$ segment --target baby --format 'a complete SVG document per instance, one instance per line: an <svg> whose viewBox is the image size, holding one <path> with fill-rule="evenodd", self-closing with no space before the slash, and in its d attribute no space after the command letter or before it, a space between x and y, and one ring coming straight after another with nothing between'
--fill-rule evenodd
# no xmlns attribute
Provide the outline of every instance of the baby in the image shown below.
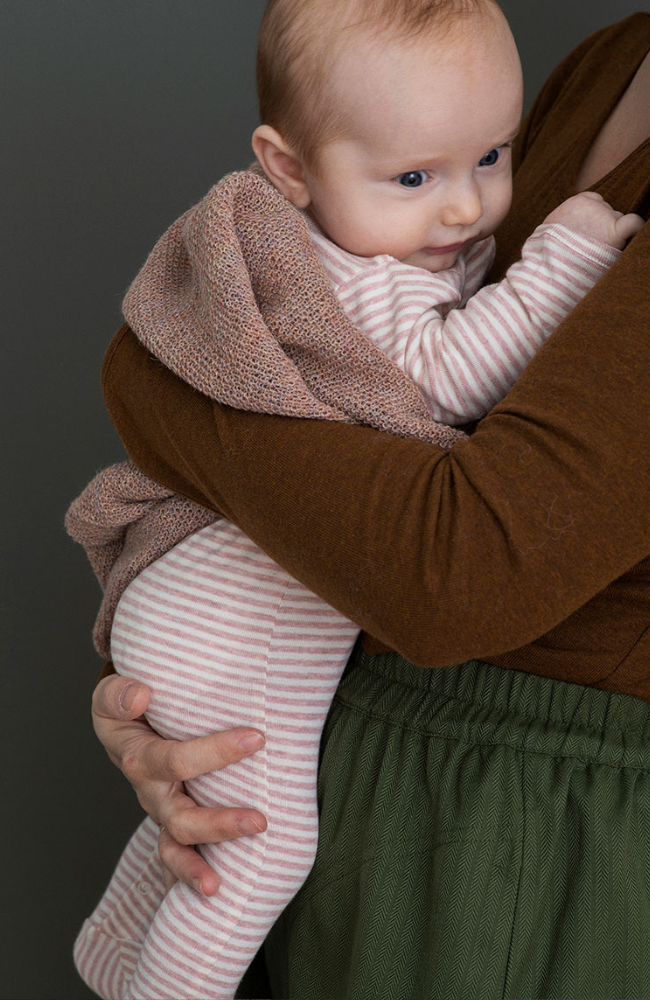
<svg viewBox="0 0 650 1000"><path fill-rule="evenodd" d="M494 253L493 234L510 207L511 147L519 127L522 102L521 70L514 42L498 6L488 0L270 0L262 24L257 64L262 125L253 134L254 153L269 180L304 216L320 259L348 316L417 384L433 420L460 426L485 414L508 390L543 341L614 260L643 220L616 212L596 194L575 195L552 213L526 244L522 257L500 284L479 290ZM338 681L360 630L274 563L236 527L222 519L193 534L147 568L126 588L115 615L110 645L117 670L153 687L149 721L162 734L182 739L245 723L266 732L265 750L227 769L187 784L199 804L247 804L265 812L269 828L259 836L201 849L223 878L218 896L208 899L179 883L163 898L155 825L147 819L128 845L105 896L80 933L75 952L80 973L99 995L112 998L230 998L272 923L303 882L312 866L317 840L315 788L320 734Z"/></svg>

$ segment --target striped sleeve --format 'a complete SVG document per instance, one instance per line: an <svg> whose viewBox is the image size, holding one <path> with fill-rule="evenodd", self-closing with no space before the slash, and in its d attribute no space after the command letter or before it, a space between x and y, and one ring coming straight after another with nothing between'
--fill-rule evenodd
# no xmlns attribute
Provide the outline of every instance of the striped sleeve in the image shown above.
<svg viewBox="0 0 650 1000"><path fill-rule="evenodd" d="M461 424L482 417L507 393L536 352L561 321L619 256L621 252L560 225L540 225L523 247L521 260L511 267L502 282L477 290L492 258L493 246L491 239L476 246L451 269L435 274L403 264L388 256L364 260L346 253L323 238L314 241L343 306L354 323L415 381L434 419L449 424Z"/></svg>

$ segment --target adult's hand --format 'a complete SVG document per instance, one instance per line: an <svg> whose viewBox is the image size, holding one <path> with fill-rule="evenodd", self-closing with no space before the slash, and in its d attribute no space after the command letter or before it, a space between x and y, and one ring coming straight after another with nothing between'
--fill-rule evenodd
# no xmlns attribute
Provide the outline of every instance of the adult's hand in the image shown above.
<svg viewBox="0 0 650 1000"><path fill-rule="evenodd" d="M164 739L154 732L143 717L150 699L149 689L144 685L114 674L100 681L94 692L92 712L95 731L112 761L120 768L132 785L143 808L162 828L159 847L167 888L178 878L209 897L218 891L219 877L194 848L195 844L220 842L263 832L266 828L266 819L259 811L245 808L198 807L184 791L184 781L224 767L254 753L264 745L264 737L259 731L244 727L183 742Z"/></svg>

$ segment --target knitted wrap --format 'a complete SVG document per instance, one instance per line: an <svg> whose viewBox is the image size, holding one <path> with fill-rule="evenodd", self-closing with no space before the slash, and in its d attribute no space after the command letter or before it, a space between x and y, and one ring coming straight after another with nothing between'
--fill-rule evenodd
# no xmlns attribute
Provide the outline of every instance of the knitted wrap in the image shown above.
<svg viewBox="0 0 650 1000"><path fill-rule="evenodd" d="M434 422L412 381L353 324L343 310L316 253L303 216L269 182L259 168L228 175L197 204L177 220L158 241L122 303L125 319L138 338L163 364L208 397L235 408L282 415L360 423L405 437L415 437L447 449L466 436L459 430ZM69 508L66 521L67 532L84 546L105 594L93 634L99 654L110 657L110 629L119 597L135 575L193 531L215 520L215 514L172 494L143 475L130 461L103 470Z"/></svg>

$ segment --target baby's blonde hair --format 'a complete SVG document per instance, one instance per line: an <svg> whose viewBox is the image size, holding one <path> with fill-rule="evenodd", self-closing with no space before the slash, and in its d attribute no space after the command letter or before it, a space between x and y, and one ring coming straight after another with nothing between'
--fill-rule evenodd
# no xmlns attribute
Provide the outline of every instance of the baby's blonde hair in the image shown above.
<svg viewBox="0 0 650 1000"><path fill-rule="evenodd" d="M316 150L332 140L345 137L347 123L344 115L335 107L328 81L337 55L354 30L387 33L398 39L414 38L433 28L440 35L468 16L497 8L496 0L356 0L269 0L260 27L257 58L257 85L260 119L277 130L306 165L313 166Z"/></svg>

